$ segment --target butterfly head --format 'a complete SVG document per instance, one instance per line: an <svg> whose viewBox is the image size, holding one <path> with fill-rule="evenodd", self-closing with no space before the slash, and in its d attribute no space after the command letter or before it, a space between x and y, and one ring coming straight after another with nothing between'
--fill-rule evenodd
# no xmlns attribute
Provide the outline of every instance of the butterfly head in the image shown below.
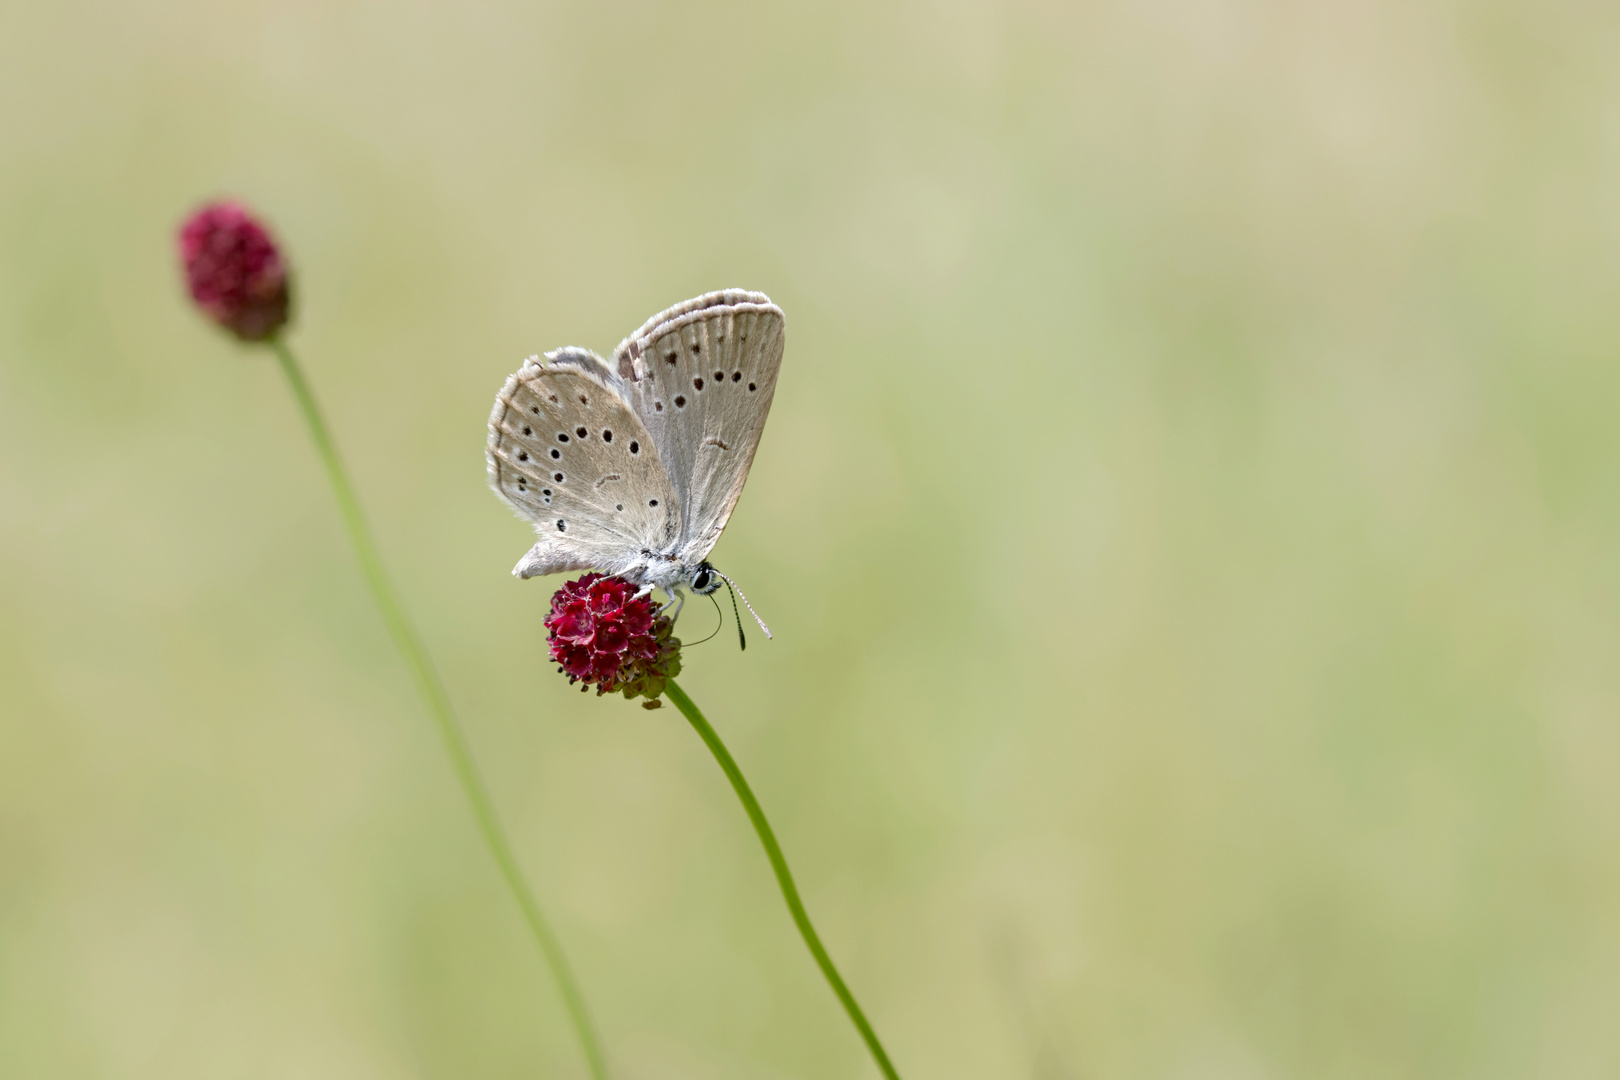
<svg viewBox="0 0 1620 1080"><path fill-rule="evenodd" d="M686 583L697 595L708 595L714 593L723 583L733 591L734 614L736 597L742 594L729 577L716 569L706 560L692 568ZM742 601L756 620L768 639L772 636L768 627L759 617L747 600L746 596L742 596ZM738 630L742 648L746 649L746 643L739 620Z"/></svg>

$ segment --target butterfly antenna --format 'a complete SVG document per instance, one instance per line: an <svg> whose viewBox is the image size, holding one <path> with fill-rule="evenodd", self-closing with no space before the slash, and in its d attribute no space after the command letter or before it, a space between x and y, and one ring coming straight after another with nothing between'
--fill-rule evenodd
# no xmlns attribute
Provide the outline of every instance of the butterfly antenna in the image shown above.
<svg viewBox="0 0 1620 1080"><path fill-rule="evenodd" d="M768 627L753 608L740 588L735 586L734 582L726 575L717 570L712 571L727 583L728 587L735 590L735 596L740 596L743 604L750 612L768 639L774 638ZM741 624L739 619L739 629Z"/></svg>
<svg viewBox="0 0 1620 1080"><path fill-rule="evenodd" d="M746 640L740 618L740 613L737 606L736 595L735 590L728 580L727 585L728 591L733 601L734 613L734 617L739 633L740 651L746 651Z"/></svg>

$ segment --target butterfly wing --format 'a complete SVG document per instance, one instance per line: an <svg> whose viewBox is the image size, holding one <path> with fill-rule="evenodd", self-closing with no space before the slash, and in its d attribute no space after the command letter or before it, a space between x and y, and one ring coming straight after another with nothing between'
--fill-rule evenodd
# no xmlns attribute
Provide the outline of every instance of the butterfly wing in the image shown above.
<svg viewBox="0 0 1620 1080"><path fill-rule="evenodd" d="M680 535L682 516L676 493L661 458L658 446L618 388L619 381L599 357L585 349L567 348L528 361L505 382L491 413L486 451L489 484L516 512L535 524L539 540L513 572L525 577L596 567L610 573L624 573L641 562L643 549L667 550Z"/></svg>
<svg viewBox="0 0 1620 1080"><path fill-rule="evenodd" d="M785 341L783 313L763 293L727 290L698 297L656 315L615 350L614 372L629 401L656 444L680 502L683 518L677 557L688 566L703 559L716 543L742 491L771 405Z"/></svg>

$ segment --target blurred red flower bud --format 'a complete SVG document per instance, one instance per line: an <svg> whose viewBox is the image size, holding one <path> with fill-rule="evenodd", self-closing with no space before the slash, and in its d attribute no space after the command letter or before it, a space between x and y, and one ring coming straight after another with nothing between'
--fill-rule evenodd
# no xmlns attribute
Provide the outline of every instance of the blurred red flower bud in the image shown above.
<svg viewBox="0 0 1620 1080"><path fill-rule="evenodd" d="M636 587L626 580L593 572L562 586L553 596L551 612L544 622L550 633L550 655L571 681L597 686L599 695L621 691L627 698L646 697L645 707L657 707L667 679L679 673L679 640L672 637L673 619L658 614L649 595L637 595Z"/></svg>
<svg viewBox="0 0 1620 1080"><path fill-rule="evenodd" d="M246 342L272 339L288 321L290 299L287 271L277 246L265 227L242 204L226 201L209 204L193 213L181 227L178 238L179 252L190 295L206 315Z"/></svg>

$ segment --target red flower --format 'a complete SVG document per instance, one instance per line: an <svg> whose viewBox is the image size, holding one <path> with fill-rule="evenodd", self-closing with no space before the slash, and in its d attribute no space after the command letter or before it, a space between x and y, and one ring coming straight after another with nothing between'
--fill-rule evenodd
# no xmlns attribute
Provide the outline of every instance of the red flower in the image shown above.
<svg viewBox="0 0 1620 1080"><path fill-rule="evenodd" d="M288 320L290 298L287 273L278 248L266 229L241 205L230 201L206 205L187 219L180 229L178 240L179 253L191 296L209 317L244 341L261 341L273 338Z"/></svg>
<svg viewBox="0 0 1620 1080"><path fill-rule="evenodd" d="M627 698L646 697L645 708L657 707L667 679L679 672L679 640L672 637L673 620L657 614L650 596L637 594L636 587L624 579L593 572L566 584L553 595L551 612L544 622L550 633L551 657L572 681L597 686L599 694L622 691Z"/></svg>

